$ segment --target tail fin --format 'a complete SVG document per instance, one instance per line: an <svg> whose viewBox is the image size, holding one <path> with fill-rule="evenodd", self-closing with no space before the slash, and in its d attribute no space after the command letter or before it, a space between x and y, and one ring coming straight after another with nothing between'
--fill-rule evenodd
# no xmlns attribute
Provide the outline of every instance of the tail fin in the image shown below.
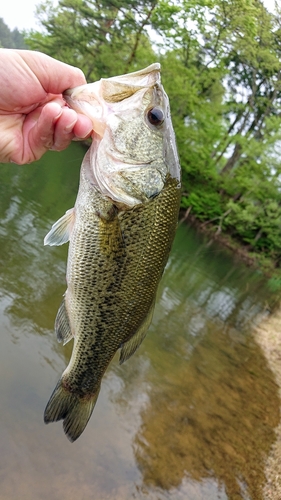
<svg viewBox="0 0 281 500"><path fill-rule="evenodd" d="M99 394L99 389L95 394L88 397L80 398L65 388L62 383L62 379L60 379L51 396L47 404L44 414L44 422L47 424L54 421L63 420L63 425L64 431L69 440L73 442L82 434L90 418Z"/></svg>

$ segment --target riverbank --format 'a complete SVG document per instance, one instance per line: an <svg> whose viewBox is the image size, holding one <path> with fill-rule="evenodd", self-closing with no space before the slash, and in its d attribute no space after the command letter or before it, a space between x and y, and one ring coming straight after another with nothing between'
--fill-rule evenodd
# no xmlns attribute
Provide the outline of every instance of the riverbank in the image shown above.
<svg viewBox="0 0 281 500"><path fill-rule="evenodd" d="M261 348L268 363L269 368L273 374L279 389L279 397L281 401L281 319L280 294L281 290L276 289L276 300L270 302L260 317L256 318L256 326L253 327L253 334L256 341ZM268 279L269 284L275 280L281 283L281 274L279 269L274 269L273 263L267 262L266 266L261 261L258 254L254 255L247 248L240 244L228 235L222 234L216 227L200 222L188 212L181 211L180 216L180 223L187 223L192 225L201 233L205 234L210 240L218 241L221 245L229 249L237 260L243 262L248 266L261 271ZM281 420L275 431L276 435L276 439L266 460L265 467L265 473L266 481L263 490L263 500L281 500ZM269 406L272 401L268 401Z"/></svg>
<svg viewBox="0 0 281 500"><path fill-rule="evenodd" d="M272 259L265 256L261 253L255 252L248 246L244 245L226 233L221 232L221 227L208 222L202 222L191 214L189 209L180 211L179 223L188 223L195 227L199 232L204 234L212 240L217 242L228 249L233 253L234 257L243 262L248 266L258 270L268 278L268 286L270 292L276 293L276 303L279 304L281 297L281 269L276 267ZM274 304L271 310L275 310L276 304Z"/></svg>
<svg viewBox="0 0 281 500"><path fill-rule="evenodd" d="M267 360L271 370L274 375L279 388L279 395L281 400L281 308L273 314L263 318L257 327L254 328L254 335L256 340L262 349ZM263 493L264 497L264 500L281 500L281 421L276 429L276 440L267 459L265 472L266 478L266 482Z"/></svg>
<svg viewBox="0 0 281 500"><path fill-rule="evenodd" d="M280 306L281 284L281 273L280 269L276 269L273 262L254 252L249 251L247 247L241 244L235 240L229 235L221 233L220 229L210 224L203 223L190 214L189 211L181 211L180 218L180 223L187 222L195 227L198 231L207 235L212 240L218 241L222 245L230 250L236 258L243 262L247 265L260 270L268 279L268 283L270 291L276 291L276 300L267 310L268 312L258 319L257 326L254 327L253 332L255 339L262 349L279 388L279 396L281 401L281 310ZM265 470L266 482L263 491L263 500L281 500L281 420L276 430L276 440L266 461ZM275 290L271 289L276 286Z"/></svg>
<svg viewBox="0 0 281 500"><path fill-rule="evenodd" d="M208 221L207 222L203 222L198 219L191 214L189 210L181 210L179 219L180 223L187 222L203 233L210 236L210 238L218 242L232 251L242 260L248 265L251 266L258 267L259 265L257 257L251 254L247 248L233 239L230 235L221 232L220 228L219 228Z"/></svg>

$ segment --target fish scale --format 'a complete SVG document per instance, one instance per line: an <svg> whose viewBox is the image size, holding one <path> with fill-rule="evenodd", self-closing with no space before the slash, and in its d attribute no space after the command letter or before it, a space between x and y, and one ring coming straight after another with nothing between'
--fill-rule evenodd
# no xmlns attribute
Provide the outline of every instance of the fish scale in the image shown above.
<svg viewBox="0 0 281 500"><path fill-rule="evenodd" d="M97 217L93 218L92 226L93 244L85 247L85 255L76 254L77 269L74 263L72 269L73 277L70 273L68 280L73 281L73 289L78 290L73 300L76 308L71 311L77 319L73 330L82 330L83 334L74 348L76 361L79 367L83 371L80 353L85 351L85 343L90 351L91 369L93 373L86 375L91 379L93 384L91 389L94 394L98 388L105 369L121 344L129 339L138 328L143 318L148 312L155 295L159 281L168 257L169 252L174 236L176 224L176 207L178 203L179 192L176 181L171 180L156 199L131 211L124 212L112 222L106 224ZM119 251L104 251L103 234L100 227L113 233L111 225L115 224L118 229L116 237L120 245ZM75 381L68 375L67 380L72 387L81 387L82 383L78 374L75 370ZM165 222L159 232L158 218L162 218L165 210ZM101 360L95 353L100 351L102 347L105 351ZM91 269L90 273L84 271L87 261ZM91 337L91 344L83 338ZM80 262L85 260L82 271ZM111 331L115 332L114 339L110 335ZM97 239L94 235L95 231L100 235ZM101 255L106 255L107 259L100 259ZM88 232L86 240L91 241ZM74 237L73 243L75 247L76 242ZM113 246L118 246L116 240ZM163 264L159 268L159 261ZM119 238L122 232L123 239ZM79 248L84 248L82 243ZM94 262L99 262L97 267Z"/></svg>

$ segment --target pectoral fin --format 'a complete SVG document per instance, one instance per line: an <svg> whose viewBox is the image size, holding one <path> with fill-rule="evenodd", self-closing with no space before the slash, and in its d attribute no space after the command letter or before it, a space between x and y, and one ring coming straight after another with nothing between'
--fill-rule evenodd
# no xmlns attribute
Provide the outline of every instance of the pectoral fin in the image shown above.
<svg viewBox="0 0 281 500"><path fill-rule="evenodd" d="M130 340L121 345L121 350L119 362L121 364L126 361L130 357L131 357L140 345L144 339L146 335L148 329L152 320L155 304L155 299L154 299L150 309L145 319L141 325L139 329Z"/></svg>
<svg viewBox="0 0 281 500"><path fill-rule="evenodd" d="M63 346L73 338L73 334L72 334L68 316L67 311L65 305L65 300L63 300L57 314L55 322L55 329L57 337L58 342L63 342Z"/></svg>
<svg viewBox="0 0 281 500"><path fill-rule="evenodd" d="M48 234L44 237L44 245L57 246L61 245L68 242L70 238L71 233L74 222L75 214L75 209L73 208L67 211L64 216L59 219L52 227Z"/></svg>

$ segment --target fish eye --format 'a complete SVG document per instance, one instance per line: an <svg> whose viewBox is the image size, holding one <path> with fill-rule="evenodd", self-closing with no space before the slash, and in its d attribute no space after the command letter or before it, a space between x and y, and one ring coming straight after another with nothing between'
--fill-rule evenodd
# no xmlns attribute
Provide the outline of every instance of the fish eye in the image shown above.
<svg viewBox="0 0 281 500"><path fill-rule="evenodd" d="M162 124L164 120L164 114L161 108L155 107L154 107L147 112L147 118L151 125L158 126Z"/></svg>

